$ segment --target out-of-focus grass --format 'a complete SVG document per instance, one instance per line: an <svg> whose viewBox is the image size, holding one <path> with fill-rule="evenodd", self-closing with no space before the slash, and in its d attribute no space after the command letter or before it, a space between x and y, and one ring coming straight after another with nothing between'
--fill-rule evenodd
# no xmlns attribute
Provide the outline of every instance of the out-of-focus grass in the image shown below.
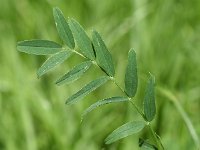
<svg viewBox="0 0 200 150"><path fill-rule="evenodd" d="M64 106L65 99L78 89L85 83L93 79L98 75L94 68L81 80L69 86L56 87L53 83L58 76L65 72L77 62L80 58L74 57L51 73L39 80L36 77L36 70L46 58L27 55L16 51L16 42L21 40L30 39L47 39L61 42L56 32L52 14L52 7L57 6L61 8L65 15L77 19L90 33L90 29L94 27L102 34L110 50L113 55L116 67L116 76L122 86L123 84L124 72L127 61L127 53L131 46L137 50L140 80L139 85L142 90L139 90L136 98L138 105L142 105L143 94L148 72L151 71L156 77L157 85L158 89L165 89L178 100L178 103L187 115L187 119L191 122L198 137L200 134L200 80L199 76L200 72L200 2L196 0L187 1L187 0L178 1L166 0L150 1L144 0L116 1L112 0L108 1L76 0L59 1L19 0L0 0L0 149L13 150L63 149L76 150L84 149L91 150L102 149L102 148L111 150L118 149L138 149L138 136L148 137L148 130L142 135L132 136L114 144L108 146L104 145L103 140L113 129L131 119L140 119L136 112L126 105L118 105L106 106L91 113L81 124L80 119L81 112L88 106L97 99L104 98L108 95L117 95L119 92L114 86L109 84L101 88L89 96L81 103L70 107ZM167 96L157 89L157 100L158 112L156 121L154 121L155 129L161 137L166 149L197 149L198 140L196 145L187 126L184 121L183 117L175 103Z"/></svg>

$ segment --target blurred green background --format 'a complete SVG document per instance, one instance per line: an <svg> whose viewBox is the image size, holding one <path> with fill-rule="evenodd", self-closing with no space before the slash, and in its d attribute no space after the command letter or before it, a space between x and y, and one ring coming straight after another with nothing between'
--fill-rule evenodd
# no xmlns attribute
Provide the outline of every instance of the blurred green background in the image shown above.
<svg viewBox="0 0 200 150"><path fill-rule="evenodd" d="M80 103L69 107L64 104L67 97L68 97L83 86L82 85L102 74L94 68L86 74L84 78L68 86L57 87L54 82L57 78L78 62L82 60L77 56L70 58L65 64L60 66L50 73L49 73L41 79L37 79L36 70L46 58L43 56L37 57L18 52L16 48L17 41L32 39L47 39L62 43L58 36L52 14L52 8L58 6L63 12L66 17L72 17L79 21L88 32L89 36L92 28L100 32L113 56L116 68L116 77L121 86L123 86L124 74L127 62L127 56L128 50L132 47L136 50L138 59L139 81L139 89L135 99L138 105L142 107L142 101L148 74L150 72L156 76L156 84L157 114L156 119L153 123L156 132L160 135L165 148L171 150L195 150L199 147L200 125L200 13L200 1L196 0L157 0L153 1L147 0L59 0L55 1L49 0L44 1L40 0L0 0L0 150L80 150L84 149L91 150L126 150L139 149L138 144L138 138L151 139L151 135L146 128L142 134L138 134L127 138L111 145L104 145L103 141L107 135L117 127L131 120L141 120L137 112L126 104L117 104L105 106L94 111L88 115L84 121L80 123L81 112L94 101L113 95L118 95L120 91L110 83L100 88Z"/></svg>

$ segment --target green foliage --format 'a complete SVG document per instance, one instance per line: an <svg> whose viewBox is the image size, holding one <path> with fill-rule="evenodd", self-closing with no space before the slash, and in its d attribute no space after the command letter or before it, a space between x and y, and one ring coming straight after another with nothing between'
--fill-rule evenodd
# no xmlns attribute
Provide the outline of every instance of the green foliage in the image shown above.
<svg viewBox="0 0 200 150"><path fill-rule="evenodd" d="M71 29L74 36L75 42L76 40L77 45L84 56L92 60L96 59L95 58L95 57L91 41L90 40L83 28L77 21L73 19L69 19L69 25Z"/></svg>
<svg viewBox="0 0 200 150"><path fill-rule="evenodd" d="M46 60L42 66L38 69L37 73L38 77L40 77L56 66L62 63L71 56L72 52L68 50L64 50L66 51L61 51L53 55Z"/></svg>
<svg viewBox="0 0 200 150"><path fill-rule="evenodd" d="M100 69L96 71L94 65L79 80L72 84L59 87L55 86L54 81L80 62L79 57L74 55L63 65L61 65L46 76L42 80L38 81L35 74L36 70L48 56L38 56L23 54L16 50L16 41L21 41L27 39L46 39L63 44L65 43L58 39L56 27L53 21L52 6L57 6L62 10L67 20L68 16L75 18L88 31L88 35L93 35L89 32L94 28L101 34L114 60L116 76L119 85L123 87L123 83L126 66L128 50L132 47L136 50L138 67L138 89L133 101L141 106L144 96L143 94L146 81L146 77L145 72L152 72L156 77L156 83L155 90L157 111L156 116L156 120L152 122L153 127L161 136L165 149L174 150L195 150L200 149L199 143L200 129L199 117L200 111L200 80L199 76L200 72L200 63L200 42L198 42L200 31L200 1L196 0L192 2L187 0L177 1L171 1L167 0L159 1L146 1L142 0L124 1L102 1L97 4L97 1L79 1L81 0L51 1L15 0L1 0L0 5L0 111L1 120L0 123L0 149L5 150L38 150L42 149L75 150L85 149L90 150L107 149L111 149L139 150L137 136L148 140L148 142L154 143L147 128L140 133L129 137L121 142L117 142L110 145L103 145L102 141L111 130L127 121L141 119L139 115L128 103L122 104L122 103L106 106L92 112L80 126L79 116L85 107L89 106L96 100L118 95L122 95L118 88L114 88L112 81L99 90L90 94L83 103L70 107L63 105L64 99L72 94L88 81L94 79L100 74ZM179 106L181 107L185 114L181 113ZM166 95L160 89L167 91ZM172 138L172 133L175 133Z"/></svg>
<svg viewBox="0 0 200 150"><path fill-rule="evenodd" d="M112 132L105 140L106 144L110 144L120 139L124 138L128 136L139 132L145 127L145 123L141 121L131 121L133 122L129 122L121 126Z"/></svg>
<svg viewBox="0 0 200 150"><path fill-rule="evenodd" d="M126 102L130 100L126 97L118 96L114 97L108 98L101 100L100 100L93 104L84 111L82 115L82 118L84 118L84 116L85 116L90 112L98 107L108 104L113 103Z"/></svg>
<svg viewBox="0 0 200 150"><path fill-rule="evenodd" d="M147 120L148 121L152 121L154 119L156 112L155 97L154 88L155 80L154 76L150 74L150 77L148 81L145 93L144 102L144 113Z"/></svg>
<svg viewBox="0 0 200 150"><path fill-rule="evenodd" d="M89 69L92 64L92 62L90 61L86 61L84 62L83 62L74 67L68 72L56 81L56 83L57 85L68 84L77 80Z"/></svg>
<svg viewBox="0 0 200 150"><path fill-rule="evenodd" d="M73 49L75 46L74 39L71 31L67 22L60 9L56 7L56 8L53 9L54 20L55 20L57 30L60 37L68 47Z"/></svg>
<svg viewBox="0 0 200 150"><path fill-rule="evenodd" d="M114 65L112 59L112 57L99 33L95 31L92 32L92 42L87 35L83 28L78 22L73 19L69 19L67 23L62 13L58 8L54 8L53 11L57 29L60 36L69 49L58 52L49 57L39 69L37 73L39 77L43 75L56 66L62 63L72 55L72 53L77 54L82 57L86 58L87 61L81 63L76 66L56 81L57 86L65 83L68 84L82 77L83 74L89 69L92 64L94 64L104 72L107 76L102 76L96 79L91 81L67 99L66 104L71 105L77 103L89 94L110 80L123 92L125 96L116 96L98 101L90 106L89 108L84 111L82 117L83 117L88 113L100 106L111 103L125 102L129 101L139 114L140 114L144 121L132 121L125 124L113 131L105 140L106 144L109 144L126 137L132 134L137 133L142 130L147 123L149 127L150 126L149 122L152 121L156 113L155 99L154 92L154 78L151 74L147 87L144 100L144 114L136 104L131 99L136 95L138 79L137 72L136 53L132 48L128 54L128 63L125 75L125 90L117 83L114 76L115 72ZM36 40L29 42L19 42L17 47L19 51L34 54L50 54L56 50L60 50L61 46L53 42L46 41L42 40ZM161 142L158 138L154 138L158 146L159 146ZM77 45L77 49L74 49L74 38ZM156 136L156 133L150 128L154 137ZM78 52L79 49L81 53Z"/></svg>
<svg viewBox="0 0 200 150"><path fill-rule="evenodd" d="M131 49L128 54L128 63L125 76L125 92L126 92L128 96L133 97L135 96L137 89L138 81L137 70L136 55L135 51L132 49Z"/></svg>
<svg viewBox="0 0 200 150"><path fill-rule="evenodd" d="M17 43L17 50L30 54L41 55L46 55L53 54L59 52L62 48L62 46L52 41L44 40L28 40L26 41L22 41Z"/></svg>
<svg viewBox="0 0 200 150"><path fill-rule="evenodd" d="M114 66L111 54L109 52L104 42L98 32L94 30L92 33L92 35L93 43L96 55L96 59L97 63L109 76L113 77L115 73Z"/></svg>
<svg viewBox="0 0 200 150"><path fill-rule="evenodd" d="M79 101L85 97L85 96L89 94L93 91L97 89L99 87L107 82L110 78L109 78L105 76L101 77L97 79L92 81L86 85L80 90L76 93L67 99L66 104L70 105L75 103Z"/></svg>

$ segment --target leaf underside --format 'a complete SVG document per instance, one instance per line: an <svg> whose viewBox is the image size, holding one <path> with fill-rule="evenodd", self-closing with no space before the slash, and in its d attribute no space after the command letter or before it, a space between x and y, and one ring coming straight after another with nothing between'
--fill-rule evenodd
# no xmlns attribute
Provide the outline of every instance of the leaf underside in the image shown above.
<svg viewBox="0 0 200 150"><path fill-rule="evenodd" d="M98 88L99 87L107 82L110 78L106 76L102 76L104 77L101 77L97 79L92 81L86 85L80 90L67 99L66 104L70 105L75 103L79 101L85 97L87 95Z"/></svg>
<svg viewBox="0 0 200 150"><path fill-rule="evenodd" d="M47 40L43 40L33 39L35 40L31 40L21 41L17 43L17 50L23 52L30 54L41 55L45 55L54 54L60 51L61 49L62 51L62 46L52 41Z"/></svg>
<svg viewBox="0 0 200 150"><path fill-rule="evenodd" d="M83 62L74 67L68 72L56 81L56 83L57 85L68 84L73 82L77 80L89 69L92 64L92 62L90 61L85 61L87 62Z"/></svg>
<svg viewBox="0 0 200 150"><path fill-rule="evenodd" d="M150 77L148 81L145 93L144 100L144 113L147 120L148 121L152 121L154 119L156 112L155 97L154 88L154 84L155 80L154 76L150 74Z"/></svg>
<svg viewBox="0 0 200 150"><path fill-rule="evenodd" d="M110 144L116 141L126 137L133 134L140 132L145 126L145 123L141 121L131 121L133 122L129 122L121 126L115 130L105 139L105 143L108 144Z"/></svg>
<svg viewBox="0 0 200 150"><path fill-rule="evenodd" d="M86 57L92 60L96 59L95 58L95 57L91 41L87 34L86 33L83 28L77 21L73 19L69 19L68 21L70 28L72 32L77 45L79 48L82 54Z"/></svg>
<svg viewBox="0 0 200 150"><path fill-rule="evenodd" d="M63 62L71 56L72 52L73 51L66 50L65 51L61 51L55 54L48 58L38 70L37 73L38 77L40 77L56 66L59 64L63 63Z"/></svg>
<svg viewBox="0 0 200 150"><path fill-rule="evenodd" d="M136 55L135 51L132 49L131 49L128 54L128 64L126 69L125 78L125 91L129 97L134 97L136 93L137 89L138 81L137 70Z"/></svg>
<svg viewBox="0 0 200 150"><path fill-rule="evenodd" d="M53 9L53 14L56 25L57 30L60 37L67 46L72 49L75 47L74 39L72 33L68 24L62 12L59 8L57 8L57 7Z"/></svg>
<svg viewBox="0 0 200 150"><path fill-rule="evenodd" d="M93 43L96 55L96 59L97 63L108 75L113 77L115 73L114 66L112 58L112 56L108 50L105 44L100 35L97 31L93 31L92 35Z"/></svg>
<svg viewBox="0 0 200 150"><path fill-rule="evenodd" d="M116 103L129 101L128 97L117 96L115 97L108 98L101 100L100 100L93 104L84 111L82 115L82 118L84 118L84 116L85 116L90 112L95 109L103 105L109 104L112 103Z"/></svg>

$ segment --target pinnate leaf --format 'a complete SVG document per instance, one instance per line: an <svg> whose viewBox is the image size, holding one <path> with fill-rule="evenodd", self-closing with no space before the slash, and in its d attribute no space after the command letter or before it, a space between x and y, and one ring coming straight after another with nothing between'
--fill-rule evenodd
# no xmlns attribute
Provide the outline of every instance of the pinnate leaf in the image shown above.
<svg viewBox="0 0 200 150"><path fill-rule="evenodd" d="M60 51L61 49L62 51L62 46L52 41L44 40L40 40L34 39L36 40L31 40L21 41L17 43L17 50L23 52L30 54L41 55L45 55L54 54Z"/></svg>
<svg viewBox="0 0 200 150"><path fill-rule="evenodd" d="M107 99L100 100L93 104L84 111L82 115L82 118L90 112L100 106L112 103L126 102L129 101L128 97L116 96L118 97L105 98Z"/></svg>
<svg viewBox="0 0 200 150"><path fill-rule="evenodd" d="M126 137L133 134L140 132L145 126L145 123L141 121L131 121L133 122L129 122L121 126L115 130L105 139L105 143L108 144L110 144L116 141Z"/></svg>
<svg viewBox="0 0 200 150"><path fill-rule="evenodd" d="M80 90L67 99L66 104L70 105L75 103L81 100L82 99L90 93L95 90L99 87L107 82L110 78L106 76L102 76L104 77L101 77L97 79L92 81L86 85Z"/></svg>
<svg viewBox="0 0 200 150"><path fill-rule="evenodd" d="M55 20L57 30L60 37L67 46L72 49L75 47L74 39L72 33L68 24L62 12L59 8L57 8L57 7L53 9L54 20Z"/></svg>
<svg viewBox="0 0 200 150"><path fill-rule="evenodd" d="M72 52L73 51L66 50L65 51L61 51L55 54L48 58L38 70L37 73L38 77L40 77L56 66L59 64L63 63L63 62L71 56Z"/></svg>
<svg viewBox="0 0 200 150"><path fill-rule="evenodd" d="M108 75L113 77L115 73L114 66L112 58L112 56L108 50L105 44L100 35L97 31L93 31L92 35L93 43L96 54L96 59L97 63Z"/></svg>
<svg viewBox="0 0 200 150"><path fill-rule="evenodd" d="M86 57L92 60L96 59L95 58L95 57L91 41L87 34L86 33L83 28L77 21L73 19L69 19L69 25L72 32L75 40L82 54Z"/></svg>
<svg viewBox="0 0 200 150"><path fill-rule="evenodd" d="M125 91L129 97L134 97L136 93L137 89L138 81L137 70L136 55L135 51L132 49L131 49L128 54L128 64L126 69L125 78Z"/></svg>
<svg viewBox="0 0 200 150"><path fill-rule="evenodd" d="M68 72L56 81L56 83L57 85L68 84L79 79L90 67L92 64L92 62L90 61L85 61L87 62L82 62L82 63L74 67Z"/></svg>
<svg viewBox="0 0 200 150"><path fill-rule="evenodd" d="M152 121L154 119L156 112L155 98L154 87L155 82L155 78L154 76L150 74L150 77L148 81L145 93L144 102L144 113L147 120L148 121Z"/></svg>

